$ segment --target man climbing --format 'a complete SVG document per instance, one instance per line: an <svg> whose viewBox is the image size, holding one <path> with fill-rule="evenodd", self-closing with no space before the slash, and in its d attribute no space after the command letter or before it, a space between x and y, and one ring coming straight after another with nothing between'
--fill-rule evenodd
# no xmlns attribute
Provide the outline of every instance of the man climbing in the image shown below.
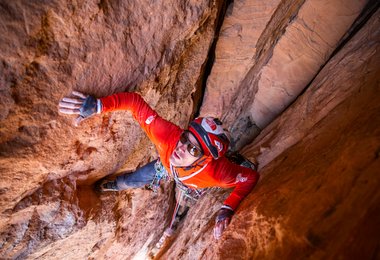
<svg viewBox="0 0 380 260"><path fill-rule="evenodd" d="M224 156L228 148L229 140L219 120L211 117L197 118L189 124L188 130L184 130L172 123L160 117L143 99L138 93L120 93L98 99L73 91L73 97L64 97L59 104L60 112L66 114L77 114L76 124L95 114L118 110L126 110L131 111L134 117L157 148L159 155L158 159L138 169L133 173L120 176L114 181L103 182L100 187L104 191L117 191L135 187L143 187L148 184L154 189L159 183L161 179L173 178L176 184L184 195L197 199L205 188L213 187L234 188L232 192L226 200L217 215L214 230L214 237L218 240L230 222L234 212L240 203L251 191L259 179L259 174L251 168L241 166L230 161Z"/></svg>

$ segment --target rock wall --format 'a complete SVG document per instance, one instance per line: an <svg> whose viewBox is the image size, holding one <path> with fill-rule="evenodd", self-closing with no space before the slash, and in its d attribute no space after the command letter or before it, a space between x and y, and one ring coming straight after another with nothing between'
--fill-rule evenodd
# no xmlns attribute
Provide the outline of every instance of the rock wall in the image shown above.
<svg viewBox="0 0 380 260"><path fill-rule="evenodd" d="M163 259L375 259L380 257L378 249L379 244L380 182L379 169L380 133L379 100L380 80L379 76L380 66L379 42L380 38L380 11L377 11L367 23L326 65L315 78L307 90L278 118L267 127L254 142L243 149L242 153L251 159L257 158L261 166L261 180L255 189L241 204L224 236L217 243L212 237L213 217L219 206L213 203L222 201L226 193L219 191L214 191L201 201L199 206L191 210L181 232Z"/></svg>
<svg viewBox="0 0 380 260"><path fill-rule="evenodd" d="M185 127L193 113L193 102L200 102L192 94L198 89L213 39L217 19L225 4L221 1L192 1L185 3L177 1L119 1L26 1L13 1L0 1L0 30L1 34L0 75L0 144L0 202L1 216L0 255L6 258L22 258L36 251L31 257L60 258L73 243L69 237L84 239L80 244L88 250L78 248L69 252L76 256L90 257L98 252L101 244L111 237L108 231L113 230L113 235L118 234L114 227L124 219L124 207L120 206L120 213L108 214L106 208L113 208L119 196L101 198L86 186L93 184L95 180L120 170L130 170L157 157L154 148L128 112L110 113L90 119L78 128L73 127L73 117L59 115L57 109L58 101L75 89L98 97L122 91L138 91L162 116ZM161 226L166 215L157 209L157 220L151 222L151 227ZM153 199L147 194L138 202L143 207ZM133 199L123 203L126 196L135 196L122 194L120 200L122 205L135 205ZM146 239L143 235L136 245L139 249ZM168 192L162 195L161 201L167 201ZM125 254L133 255L133 246ZM167 203L159 207L169 207Z"/></svg>
<svg viewBox="0 0 380 260"><path fill-rule="evenodd" d="M222 28L216 51L216 61L209 78L201 111L201 115L210 114L222 118L235 138L234 149L238 150L250 141L291 103L292 103L315 76L328 59L337 46L344 35L358 16L365 5L367 1L346 1L342 0L308 1L251 1L235 1L230 7L228 14Z"/></svg>
<svg viewBox="0 0 380 260"><path fill-rule="evenodd" d="M378 93L379 89L379 12L368 14L369 20L341 50L329 58L367 2L363 1L235 1L229 6L218 38L217 26L226 8L226 1L84 1L17 1L0 1L0 47L0 201L0 257L6 259L146 259L170 220L169 212L174 198L172 183L165 183L157 193L142 189L103 194L97 193L92 186L95 181L105 176L132 170L157 157L155 149L128 112L115 112L93 117L77 128L73 126L73 117L57 114L57 101L75 89L98 97L122 91L137 91L164 117L184 127L197 111L198 104L203 101L200 113L220 116L234 135L234 150L247 144L242 152L249 158L259 160L262 177L261 182L240 207L221 241L217 242L211 237L215 214L230 191L213 189L192 207L183 223L158 257L173 259L329 258L378 258L378 251L379 180L377 176L379 145ZM202 82L210 65L210 50L217 38L216 57L207 82L204 99ZM377 10L379 4L370 0L364 10ZM265 127L253 143L250 141ZM290 104L289 108L270 124Z"/></svg>

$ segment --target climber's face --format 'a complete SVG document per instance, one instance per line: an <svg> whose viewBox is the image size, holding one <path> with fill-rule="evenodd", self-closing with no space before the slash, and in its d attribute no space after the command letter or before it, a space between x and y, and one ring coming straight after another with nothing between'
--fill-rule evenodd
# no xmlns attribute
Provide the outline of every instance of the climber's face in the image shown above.
<svg viewBox="0 0 380 260"><path fill-rule="evenodd" d="M202 156L202 150L200 145L196 139L191 132L187 131L184 131L181 135L179 140L175 149L170 157L170 161L173 166L180 167L184 167L189 166L195 162L198 158Z"/></svg>

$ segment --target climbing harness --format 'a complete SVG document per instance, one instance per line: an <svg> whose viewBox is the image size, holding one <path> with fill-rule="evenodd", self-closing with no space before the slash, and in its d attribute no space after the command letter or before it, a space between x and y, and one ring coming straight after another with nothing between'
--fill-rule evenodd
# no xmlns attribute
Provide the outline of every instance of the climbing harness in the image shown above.
<svg viewBox="0 0 380 260"><path fill-rule="evenodd" d="M190 188L184 185L184 184L174 177L175 183L176 181L176 186L180 191L181 196L184 197L188 198L194 201L194 202L198 200L201 196L201 195L205 193L206 189L200 189Z"/></svg>
<svg viewBox="0 0 380 260"><path fill-rule="evenodd" d="M170 166L171 172L177 188L178 192L176 198L176 203L174 208L169 226L166 229L163 235L157 243L156 245L156 249L160 249L164 243L167 238L171 236L174 232L176 228L175 226L181 219L186 213L188 208L186 205L187 200L189 199L194 202L198 200L201 196L208 189L197 189L188 187L180 180L185 180L196 175L204 169L207 165L207 164L196 172L189 176L186 176L182 178L178 176L177 172L171 164ZM164 167L159 159L158 159L154 166L155 171L155 175L152 181L147 187L156 193L160 185L160 181L163 180L167 181L171 178L168 173ZM178 214L181 207L185 207L185 213Z"/></svg>
<svg viewBox="0 0 380 260"><path fill-rule="evenodd" d="M173 175L174 180L179 190L181 190L181 197L184 196L196 202L205 191L207 189L199 189L191 188L182 183L182 181L194 176L203 170L207 164L203 167L198 171L189 176L186 176L182 178L178 177L178 175L173 166L171 164L171 171ZM151 189L152 191L157 192L160 185L161 180L167 181L171 178L170 177L167 171L162 164L162 162L158 159L154 165L155 173L155 174L151 183L147 185L147 188Z"/></svg>
<svg viewBox="0 0 380 260"><path fill-rule="evenodd" d="M176 203L172 215L169 226L165 230L163 234L151 252L153 256L164 246L165 242L169 238L173 235L177 227L176 226L186 214L189 207L186 205L189 199L191 202L195 202L209 189L201 189L191 188L183 184L181 180L185 180L196 175L202 171L207 165L207 164L199 170L192 174L188 176L183 177L179 177L177 172L174 167L170 163L170 169L174 180L176 185L177 190ZM170 178L166 170L159 161L155 164L156 174L151 184L152 190L155 186L157 190L157 188L161 179L167 180ZM160 173L164 170L164 174Z"/></svg>
<svg viewBox="0 0 380 260"><path fill-rule="evenodd" d="M176 197L176 204L174 209L169 227L166 231L171 232L173 231L173 226L176 220L178 213L180 206L187 207L185 206L187 199L193 200L191 201L196 202L207 189L199 189L191 188L182 183L181 178L179 177L177 172L174 167L170 163L170 167L177 189L178 193ZM202 167L201 169L194 174L195 175L201 171L206 167ZM183 206L181 205L184 200L185 202Z"/></svg>
<svg viewBox="0 0 380 260"><path fill-rule="evenodd" d="M202 167L201 169L194 173L188 176L183 177L179 177L177 172L174 167L170 163L170 168L175 182L178 189L182 191L182 195L186 197L195 201L196 201L200 198L202 194L204 194L207 189L201 189L191 188L184 184L183 183L182 181L190 178L196 175L202 171L207 165L207 164Z"/></svg>

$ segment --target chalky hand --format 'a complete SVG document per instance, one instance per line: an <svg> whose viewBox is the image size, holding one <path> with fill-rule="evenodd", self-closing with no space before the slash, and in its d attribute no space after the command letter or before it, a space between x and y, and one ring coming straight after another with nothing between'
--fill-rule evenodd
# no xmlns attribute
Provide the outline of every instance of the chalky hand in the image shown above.
<svg viewBox="0 0 380 260"><path fill-rule="evenodd" d="M59 103L59 112L64 114L75 115L79 115L75 120L75 125L77 126L84 120L88 118L97 113L101 112L101 101L92 96L83 94L83 93L76 91L72 91L72 97L64 97Z"/></svg>

